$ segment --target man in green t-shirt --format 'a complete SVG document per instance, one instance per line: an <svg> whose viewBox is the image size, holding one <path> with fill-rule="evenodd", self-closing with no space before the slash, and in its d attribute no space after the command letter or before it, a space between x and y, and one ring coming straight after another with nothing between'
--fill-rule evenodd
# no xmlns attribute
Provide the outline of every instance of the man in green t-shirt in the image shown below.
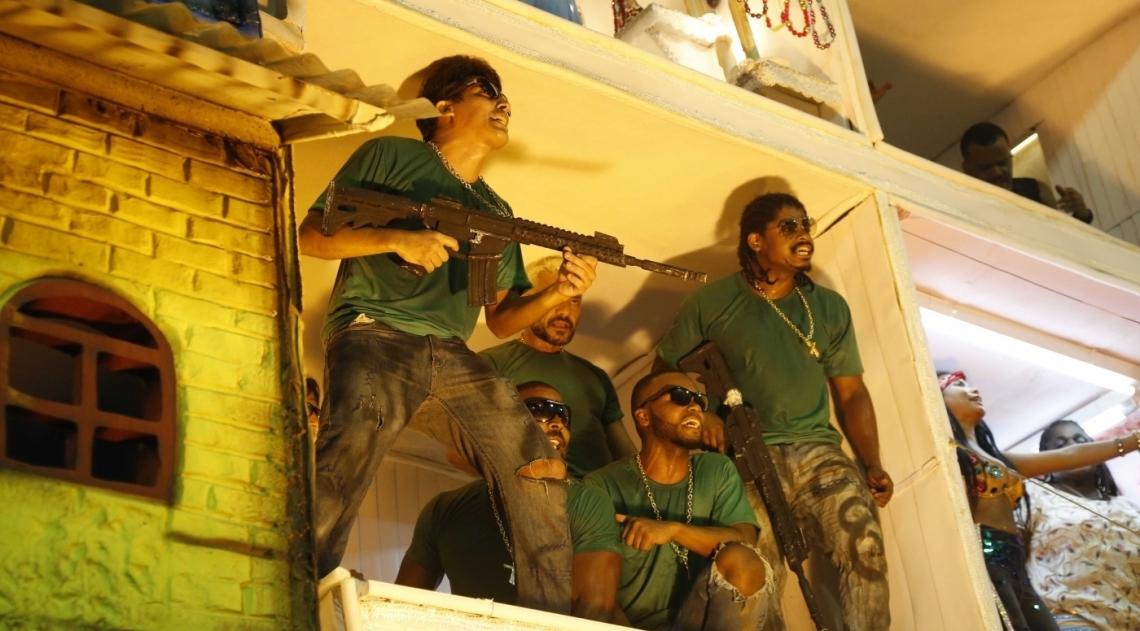
<svg viewBox="0 0 1140 631"><path fill-rule="evenodd" d="M574 411L575 417L572 432L573 442L567 460L571 474L581 477L619 458L634 454L636 450L621 420L623 416L617 394L607 374L592 363L565 350L565 346L572 342L581 313L581 297L574 297L552 309L522 331L518 339L482 351L478 354L500 373L517 384L534 380L544 381L556 387ZM562 258L554 256L533 261L525 267L534 291L540 291L556 282Z"/></svg>
<svg viewBox="0 0 1140 631"><path fill-rule="evenodd" d="M320 232L324 195L313 206L299 229L301 254L341 261L323 331L326 348L325 398L316 447L316 494L313 518L320 577L339 565L359 506L385 453L408 424L455 450L478 469L501 495L516 550L519 604L560 613L569 613L571 560L566 513L566 468L518 399L514 387L468 349L466 344L481 311L467 305L467 262L449 256L467 247L412 220L380 228L342 229L328 238ZM496 72L484 60L460 56L438 60L426 69L420 95L436 104L440 117L417 121L425 142L389 137L368 141L344 164L335 181L425 201L443 195L486 213L511 216L511 209L479 175L488 155L506 145L511 109ZM509 245L499 266L497 304L485 308L487 326L501 338L514 334L557 305L583 294L593 282L596 259L565 252L558 282L539 292L521 296L528 288L517 244ZM422 278L400 268L400 259L426 268Z"/></svg>
<svg viewBox="0 0 1140 631"><path fill-rule="evenodd" d="M603 490L610 499L622 525L623 557L617 602L631 624L638 628L677 631L755 631L765 617L771 588L771 568L751 544L756 541L758 526L735 466L726 456L717 453L689 454L702 444L703 413L707 408L707 400L688 376L674 371L647 375L635 385L631 399L632 413L642 445L640 452L592 473L584 481Z"/></svg>
<svg viewBox="0 0 1140 631"><path fill-rule="evenodd" d="M750 202L742 215L738 255L743 270L692 292L684 301L673 326L658 347L657 369L676 366L677 361L708 339L719 345L747 404L755 408L763 425L763 434L791 508L809 540L818 542L841 574L840 597L846 629L885 631L889 626L889 598L883 540L876 507L887 504L894 486L881 464L876 421L871 399L862 379L862 367L848 305L839 294L811 282L806 274L811 268L814 223L796 197L770 193ZM758 546L768 559L782 559L768 524L768 517L752 480L746 485L763 532ZM830 424L829 387L834 389L848 439L866 469L864 474L841 449L842 437ZM704 439L706 447L724 452L723 422L709 414ZM783 630L784 624L779 598L774 598L768 630ZM776 585L782 590L787 573L783 562L776 563Z"/></svg>
<svg viewBox="0 0 1140 631"><path fill-rule="evenodd" d="M509 604L517 602L511 543L499 510L500 500L489 492L486 482L481 480L455 490L439 494L425 505L416 523L412 542L404 557L396 580L397 584L432 590L437 589L444 575L449 579L452 593L475 598L486 598ZM599 490L571 479L568 495L569 526L573 551L572 615L610 623L614 609L614 595L621 564L619 529L610 500ZM552 386L533 380L519 386L519 395L559 455L565 459L571 440L571 429L577 418Z"/></svg>

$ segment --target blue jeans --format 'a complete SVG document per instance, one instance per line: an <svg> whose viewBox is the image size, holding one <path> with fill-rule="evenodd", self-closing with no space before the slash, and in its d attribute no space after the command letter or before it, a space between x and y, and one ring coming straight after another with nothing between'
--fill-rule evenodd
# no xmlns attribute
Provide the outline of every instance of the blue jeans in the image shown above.
<svg viewBox="0 0 1140 631"><path fill-rule="evenodd" d="M716 565L714 553L713 561L695 577L692 587L673 621L660 627L658 631L756 631L763 624L768 608L769 596L774 587L772 569L765 560L766 580L764 586L752 595L746 597L722 576ZM755 547L748 545L762 561L763 557Z"/></svg>
<svg viewBox="0 0 1140 631"><path fill-rule="evenodd" d="M459 340L406 334L379 323L355 323L333 333L326 344L326 393L316 447L316 497L313 517L320 577L339 566L360 505L386 452L407 425L450 447L479 469L502 499L515 562L519 605L565 614L570 612L572 552L568 526L567 487L563 476L545 470L550 459L561 465L547 438L520 401L516 389ZM534 462L527 478L519 470Z"/></svg>

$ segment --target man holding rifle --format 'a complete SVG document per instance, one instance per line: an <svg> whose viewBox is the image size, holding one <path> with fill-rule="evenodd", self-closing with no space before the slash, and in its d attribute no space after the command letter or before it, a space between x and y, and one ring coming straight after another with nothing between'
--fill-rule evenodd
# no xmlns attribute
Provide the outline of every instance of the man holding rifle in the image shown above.
<svg viewBox="0 0 1140 631"><path fill-rule="evenodd" d="M504 502L520 605L569 614L572 557L566 508L566 467L520 401L512 385L466 347L481 310L467 305L467 264L451 255L468 247L449 236L426 229L415 219L383 227L343 228L327 237L322 234L323 195L299 227L301 254L341 261L322 333L326 344L326 394L317 446L317 494L314 517L320 577L339 566L359 506L385 453L408 424L436 439L476 466ZM512 217L510 206L479 177L486 156L506 145L511 109L495 70L480 58L448 57L431 64L420 94L435 103L442 116L417 122L425 141L381 137L362 146L336 175L335 183L398 195L423 203L441 195L492 215ZM555 306L585 293L595 278L596 259L565 251L557 281L543 290L522 296L529 287L517 243L505 249L496 274L497 302L485 308L488 327L501 338L517 333ZM421 266L427 274L418 277L401 267L401 263Z"/></svg>
<svg viewBox="0 0 1140 631"><path fill-rule="evenodd" d="M886 631L890 623L886 561L876 505L885 506L894 487L880 460L876 420L870 396L862 380L863 371L848 306L841 295L812 283L806 274L811 268L814 223L798 200L790 195L768 194L751 201L742 216L738 255L742 271L693 292L684 302L674 324L658 348L657 371L676 366L679 360L706 341L717 342L747 405L756 409L774 466L795 519L811 541L818 541L840 573L840 596L846 630ZM759 548L768 559L782 558L773 536L764 503L759 500L752 480L745 480L761 529ZM835 390L839 415L851 444L865 468L865 474L841 451L842 436L830 425L829 387ZM724 425L709 415L703 436L707 448L725 451ZM785 628L778 596L770 602L767 630ZM786 576L783 563L773 563L778 587L782 590Z"/></svg>

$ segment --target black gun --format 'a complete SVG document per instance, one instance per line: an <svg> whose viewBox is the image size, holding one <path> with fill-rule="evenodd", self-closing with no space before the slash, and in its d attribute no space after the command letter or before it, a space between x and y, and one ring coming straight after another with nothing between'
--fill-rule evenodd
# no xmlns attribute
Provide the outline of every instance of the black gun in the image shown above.
<svg viewBox="0 0 1140 631"><path fill-rule="evenodd" d="M744 404L741 392L737 386L722 352L715 342L707 341L678 361L678 367L683 371L697 374L711 396L719 397L730 410L725 422L725 433L729 456L734 460L739 474L744 481L754 481L765 505L777 544L791 569L796 574L812 620L819 631L827 631L824 620L802 566L809 553L805 537L792 512L762 435L760 419L754 409Z"/></svg>
<svg viewBox="0 0 1140 631"><path fill-rule="evenodd" d="M576 254L594 256L601 262L621 267L634 266L658 273L703 283L708 279L705 273L624 255L623 245L614 237L600 233L589 236L519 218L497 216L465 207L453 200L440 197L426 203L416 202L407 198L354 187L342 186L334 182L329 185L322 220L322 233L329 237L346 224L354 229L367 226L383 227L395 220L414 217L420 219L426 227L452 237L462 243L470 243L470 251L465 254L454 251L451 255L468 261L468 305L473 306L491 305L497 303L496 280L498 264L507 245L512 241L520 244L535 245L559 251L568 247ZM400 266L422 277L425 272L423 267L402 261Z"/></svg>

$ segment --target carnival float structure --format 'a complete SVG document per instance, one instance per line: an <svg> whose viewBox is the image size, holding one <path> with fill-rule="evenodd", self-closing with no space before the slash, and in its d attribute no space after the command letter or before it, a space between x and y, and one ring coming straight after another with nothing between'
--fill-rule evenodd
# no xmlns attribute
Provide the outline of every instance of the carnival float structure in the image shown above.
<svg viewBox="0 0 1140 631"><path fill-rule="evenodd" d="M522 217L580 232L617 234L632 253L719 276L735 271L736 223L745 203L763 192L793 192L819 222L813 280L844 295L850 304L879 424L884 464L896 482L895 497L882 513L890 573L893 630L1000 629L935 376L935 363L1005 357L1038 389L1020 393L1050 405L1045 412L1100 418L1106 431L1136 423L1134 393L1140 371L1140 247L884 143L845 0L758 3L676 0L639 7L630 0L580 2L582 26L513 0L330 0L271 5L215 20L178 3L150 4L137 0L0 0L0 352L0 621L4 626L147 629L603 628L596 623L391 584L420 508L431 496L471 479L447 464L439 445L407 431L387 457L360 513L343 567L317 585L309 525L312 468L303 379L324 374L320 328L336 265L297 256L296 225L344 160L362 141L379 134L417 136L412 120L434 110L416 97L416 74L434 59L455 53L482 56L498 70L513 105L512 140L484 173ZM574 350L608 371L625 400L689 287L633 269L603 269L587 297ZM806 609L792 584L784 598L791 628L811 628ZM1117 48L1136 51L1140 22L1135 17L1113 31ZM813 563L812 578L826 602L831 578L825 563ZM481 327L470 344L477 350L497 342ZM1008 431L1009 446L1033 433L1031 427ZM1140 138L1124 148L1140 161ZM1140 197L1135 179L1123 196ZM1037 128L1049 152L1048 126Z"/></svg>

